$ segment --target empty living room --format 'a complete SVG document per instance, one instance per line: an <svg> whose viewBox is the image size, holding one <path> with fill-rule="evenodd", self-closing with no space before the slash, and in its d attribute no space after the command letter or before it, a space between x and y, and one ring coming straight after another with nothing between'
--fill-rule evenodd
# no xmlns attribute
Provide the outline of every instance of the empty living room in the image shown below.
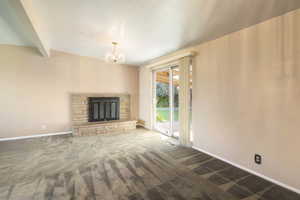
<svg viewBox="0 0 300 200"><path fill-rule="evenodd" d="M300 0L47 0L0 0L0 200L300 200Z"/></svg>

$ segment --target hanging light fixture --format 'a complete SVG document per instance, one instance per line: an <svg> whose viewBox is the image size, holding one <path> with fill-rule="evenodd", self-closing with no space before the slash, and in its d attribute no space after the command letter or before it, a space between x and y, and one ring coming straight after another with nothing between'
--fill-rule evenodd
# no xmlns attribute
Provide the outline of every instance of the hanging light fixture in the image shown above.
<svg viewBox="0 0 300 200"><path fill-rule="evenodd" d="M116 64L119 63L124 63L125 61L125 55L118 51L117 48L118 43L116 42L112 42L112 51L107 53L105 57L105 59L107 62Z"/></svg>

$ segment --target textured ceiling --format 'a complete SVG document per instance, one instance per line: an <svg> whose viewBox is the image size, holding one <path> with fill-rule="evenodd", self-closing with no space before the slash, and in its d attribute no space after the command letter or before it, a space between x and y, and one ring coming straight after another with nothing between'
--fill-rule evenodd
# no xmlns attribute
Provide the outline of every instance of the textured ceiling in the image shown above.
<svg viewBox="0 0 300 200"><path fill-rule="evenodd" d="M86 56L104 58L105 53L110 50L112 41L120 41L121 49L126 55L128 64L133 64L137 65L176 50L192 45L207 41L258 23L275 16L281 15L289 11L300 8L300 0L90 0L86 1L80 0L27 0L32 2L35 11L34 15L42 27L42 31L46 33L48 42L51 49L59 50ZM14 8L9 6L9 0L2 0L0 4L0 43L23 45L33 45L32 40L18 21Z"/></svg>

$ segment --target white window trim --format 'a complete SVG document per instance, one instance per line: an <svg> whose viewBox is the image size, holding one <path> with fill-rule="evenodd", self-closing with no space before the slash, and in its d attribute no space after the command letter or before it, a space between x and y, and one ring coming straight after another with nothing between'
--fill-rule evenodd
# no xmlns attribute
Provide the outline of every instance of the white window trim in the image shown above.
<svg viewBox="0 0 300 200"><path fill-rule="evenodd" d="M188 51L168 58L160 60L156 62L142 66L143 67L150 68L152 70L156 70L162 68L170 67L171 66L178 65L180 60L181 59L185 57L192 57L196 55L196 52L192 51Z"/></svg>
<svg viewBox="0 0 300 200"><path fill-rule="evenodd" d="M166 59L144 66L152 71L151 76L152 93L151 98L152 98L151 111L151 128L154 129L154 124L155 110L155 106L154 102L156 98L154 95L156 95L154 87L155 82L154 77L154 73L162 69L174 66L179 66L180 71L180 81L181 87L179 96L179 100L181 107L179 112L180 126L179 140L181 145L186 146L191 146L190 137L190 132L189 119L190 121L189 112L189 105L190 101L189 100L190 96L189 89L189 77L190 79L189 73L190 65L192 62L192 57L196 55L196 52L190 51L180 54L179 54L170 58Z"/></svg>

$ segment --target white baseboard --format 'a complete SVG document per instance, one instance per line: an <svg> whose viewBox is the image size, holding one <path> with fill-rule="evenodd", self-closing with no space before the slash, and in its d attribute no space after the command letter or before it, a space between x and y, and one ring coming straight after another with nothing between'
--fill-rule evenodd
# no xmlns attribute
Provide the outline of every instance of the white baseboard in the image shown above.
<svg viewBox="0 0 300 200"><path fill-rule="evenodd" d="M192 148L199 151L207 154L218 159L230 164L236 167L246 171L250 173L260 177L273 183L283 187L287 189L297 193L300 194L300 190L288 185L278 181L272 178L271 178L259 173L247 168L240 165L227 160L221 157L206 151L201 149L194 146Z"/></svg>
<svg viewBox="0 0 300 200"><path fill-rule="evenodd" d="M31 138L44 137L51 136L62 135L71 134L72 132L73 131L68 131L66 132L60 132L54 133L40 134L36 135L24 136L17 137L5 138L0 138L0 142L3 141L8 141L15 140L26 139Z"/></svg>

